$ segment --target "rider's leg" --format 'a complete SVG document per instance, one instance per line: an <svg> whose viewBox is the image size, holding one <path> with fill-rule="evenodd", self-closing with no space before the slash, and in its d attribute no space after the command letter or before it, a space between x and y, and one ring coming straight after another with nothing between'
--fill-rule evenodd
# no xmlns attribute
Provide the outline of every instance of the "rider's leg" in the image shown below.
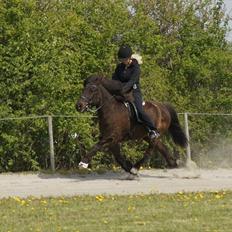
<svg viewBox="0 0 232 232"><path fill-rule="evenodd" d="M138 111L140 119L143 121L145 126L148 130L149 136L151 139L158 138L160 135L154 123L146 113L144 112L142 104L142 97L140 92L138 91L134 91L134 102Z"/></svg>

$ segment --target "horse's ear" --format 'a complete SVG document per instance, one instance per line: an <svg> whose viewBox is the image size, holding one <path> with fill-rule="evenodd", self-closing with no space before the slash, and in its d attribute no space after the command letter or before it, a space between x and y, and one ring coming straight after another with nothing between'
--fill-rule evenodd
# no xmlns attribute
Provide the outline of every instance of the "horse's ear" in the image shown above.
<svg viewBox="0 0 232 232"><path fill-rule="evenodd" d="M102 83L103 77L98 75L96 75L95 78L95 84L99 85L100 84Z"/></svg>
<svg viewBox="0 0 232 232"><path fill-rule="evenodd" d="M84 87L89 83L91 82L91 80L92 76L90 76L86 78L83 83Z"/></svg>
<svg viewBox="0 0 232 232"><path fill-rule="evenodd" d="M83 83L84 87L86 86L88 81L87 80L86 78Z"/></svg>
<svg viewBox="0 0 232 232"><path fill-rule="evenodd" d="M99 79L100 83L104 78L103 76L100 76Z"/></svg>

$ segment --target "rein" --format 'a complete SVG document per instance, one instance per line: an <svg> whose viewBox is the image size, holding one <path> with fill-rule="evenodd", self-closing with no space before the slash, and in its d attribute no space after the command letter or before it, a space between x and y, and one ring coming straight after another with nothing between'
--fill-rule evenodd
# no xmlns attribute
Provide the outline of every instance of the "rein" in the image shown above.
<svg viewBox="0 0 232 232"><path fill-rule="evenodd" d="M113 94L107 101L98 107L94 110L92 110L92 109L88 107L87 110L88 111L92 113L95 113L99 110L107 103L115 96Z"/></svg>
<svg viewBox="0 0 232 232"><path fill-rule="evenodd" d="M94 110L90 109L87 104L87 111L92 113L96 113L98 111L106 104L112 100L113 97L114 99L115 95L112 95L108 100ZM82 96L80 97L85 100L89 104L90 99L86 98L88 97ZM93 84L93 86L97 87L97 86Z"/></svg>

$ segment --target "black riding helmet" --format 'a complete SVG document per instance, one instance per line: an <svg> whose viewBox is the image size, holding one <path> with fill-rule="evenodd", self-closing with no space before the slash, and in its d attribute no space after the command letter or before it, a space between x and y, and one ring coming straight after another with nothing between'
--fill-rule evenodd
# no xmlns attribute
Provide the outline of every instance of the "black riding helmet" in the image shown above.
<svg viewBox="0 0 232 232"><path fill-rule="evenodd" d="M119 49L118 54L118 59L121 60L126 59L132 56L132 48L131 50L130 46L126 45L122 45Z"/></svg>

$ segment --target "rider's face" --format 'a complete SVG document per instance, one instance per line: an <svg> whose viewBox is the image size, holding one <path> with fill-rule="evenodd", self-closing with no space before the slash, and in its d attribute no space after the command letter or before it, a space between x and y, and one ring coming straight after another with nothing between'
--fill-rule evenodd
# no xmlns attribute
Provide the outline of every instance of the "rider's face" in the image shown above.
<svg viewBox="0 0 232 232"><path fill-rule="evenodd" d="M131 58L130 57L122 60L121 61L122 63L126 65L129 65L131 62Z"/></svg>

